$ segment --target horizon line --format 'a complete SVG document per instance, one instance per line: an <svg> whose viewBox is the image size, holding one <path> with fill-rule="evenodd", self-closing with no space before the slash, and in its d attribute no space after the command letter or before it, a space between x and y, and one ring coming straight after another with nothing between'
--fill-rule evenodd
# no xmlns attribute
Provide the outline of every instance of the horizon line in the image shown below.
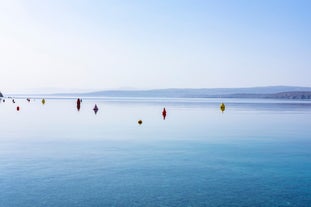
<svg viewBox="0 0 311 207"><path fill-rule="evenodd" d="M237 89L268 88L276 88L280 87L289 88L310 88L311 90L311 86L302 86L282 85L269 85L265 86L260 86L238 87L192 87L186 88L188 87L181 88L177 87L159 88L143 89L133 88L129 88L128 86L128 89L124 88L106 89L68 89L64 88L64 89L57 88L57 90L48 92L48 91L40 91L35 92L37 90L41 90L38 88L39 89L34 89L34 92L15 92L4 93L8 95L6 96L17 95L47 95L68 94L84 94L101 92L110 91L129 91L127 92L136 91L148 91L169 90L200 90L209 89L213 90L232 89ZM4 94L1 90L0 92L4 97ZM64 90L65 92L60 91L60 90ZM53 90L51 87L49 90Z"/></svg>

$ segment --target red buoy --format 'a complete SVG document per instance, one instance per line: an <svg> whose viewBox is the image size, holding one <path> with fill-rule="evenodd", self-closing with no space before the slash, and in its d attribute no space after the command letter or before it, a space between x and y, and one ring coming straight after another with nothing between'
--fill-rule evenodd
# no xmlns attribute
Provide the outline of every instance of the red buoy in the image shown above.
<svg viewBox="0 0 311 207"><path fill-rule="evenodd" d="M166 111L165 107L164 106L162 113L163 119L165 120L167 112Z"/></svg>
<svg viewBox="0 0 311 207"><path fill-rule="evenodd" d="M17 105L16 110L19 111L20 109L19 105L18 107Z"/></svg>
<svg viewBox="0 0 311 207"><path fill-rule="evenodd" d="M81 102L79 98L77 100L77 109L79 112L80 108L80 104Z"/></svg>

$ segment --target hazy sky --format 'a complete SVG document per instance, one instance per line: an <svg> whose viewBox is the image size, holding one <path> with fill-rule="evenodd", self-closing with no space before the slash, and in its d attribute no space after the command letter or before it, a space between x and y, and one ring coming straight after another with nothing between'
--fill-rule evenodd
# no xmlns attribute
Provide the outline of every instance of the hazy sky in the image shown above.
<svg viewBox="0 0 311 207"><path fill-rule="evenodd" d="M107 89L130 88L144 89L159 88L186 88L239 87L279 85L311 86L311 1L307 0L189 0L107 0L0 0L0 91L6 93L37 89L49 90L53 88L76 89Z"/></svg>

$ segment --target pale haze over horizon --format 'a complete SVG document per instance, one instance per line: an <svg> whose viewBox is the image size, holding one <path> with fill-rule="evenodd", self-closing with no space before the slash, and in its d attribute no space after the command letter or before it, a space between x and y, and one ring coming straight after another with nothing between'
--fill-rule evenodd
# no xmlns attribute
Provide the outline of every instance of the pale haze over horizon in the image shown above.
<svg viewBox="0 0 311 207"><path fill-rule="evenodd" d="M218 0L188 0L131 1L121 0L99 1L69 0L0 0L0 68L1 72L0 91L4 93L28 92L38 90L80 90L93 90L126 88L145 89L168 88L213 88L246 87L280 85L305 86L311 87L311 1L305 0Z"/></svg>

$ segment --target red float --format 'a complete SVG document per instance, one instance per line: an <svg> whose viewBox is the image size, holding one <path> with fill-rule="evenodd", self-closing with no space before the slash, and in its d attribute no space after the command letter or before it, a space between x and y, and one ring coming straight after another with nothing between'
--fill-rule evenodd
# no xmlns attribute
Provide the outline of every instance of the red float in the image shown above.
<svg viewBox="0 0 311 207"><path fill-rule="evenodd" d="M167 112L166 111L165 107L164 106L162 113L163 119L165 120Z"/></svg>

